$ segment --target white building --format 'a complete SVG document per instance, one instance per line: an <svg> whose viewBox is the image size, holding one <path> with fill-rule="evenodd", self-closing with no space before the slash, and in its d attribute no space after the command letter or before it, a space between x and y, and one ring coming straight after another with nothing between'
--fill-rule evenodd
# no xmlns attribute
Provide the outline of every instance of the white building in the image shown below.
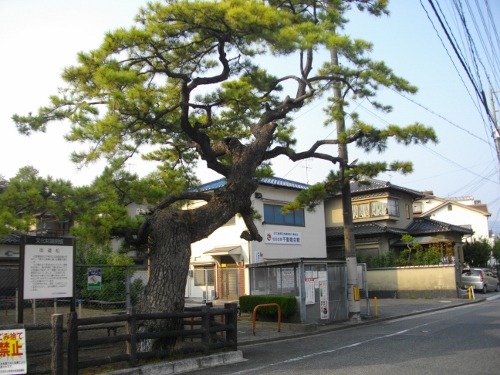
<svg viewBox="0 0 500 375"><path fill-rule="evenodd" d="M413 203L413 212L415 217L427 217L436 220L472 229L474 233L467 241L485 239L490 239L490 233L488 225L488 218L492 215L488 210L487 205L480 202L469 196L465 197L449 198L441 198L434 196L432 191L426 191L424 197L418 200Z"/></svg>
<svg viewBox="0 0 500 375"><path fill-rule="evenodd" d="M294 200L300 191L309 185L273 177L261 179L253 198L253 207L262 216L261 220L255 220L256 227L263 238L262 242L246 241L240 238L240 234L246 229L243 219L237 215L233 219L206 238L191 245L191 255L190 274L186 288L186 297L210 300L211 298L237 299L240 295L249 294L248 275L246 265L266 261L299 258L326 258L326 238L323 205L319 205L313 213L303 209L286 214L280 212L283 205ZM224 179L202 185L202 191L211 191L224 185Z"/></svg>

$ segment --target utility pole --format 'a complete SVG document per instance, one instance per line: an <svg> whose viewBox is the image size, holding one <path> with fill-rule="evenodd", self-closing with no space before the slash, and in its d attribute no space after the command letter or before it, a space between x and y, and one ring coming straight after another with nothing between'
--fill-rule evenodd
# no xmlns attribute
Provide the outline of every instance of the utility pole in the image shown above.
<svg viewBox="0 0 500 375"><path fill-rule="evenodd" d="M497 156L500 161L500 133L497 120L495 107L494 100L494 92L490 86L490 106L491 118L492 118L494 122L494 126L493 137L494 137L497 154Z"/></svg>
<svg viewBox="0 0 500 375"><path fill-rule="evenodd" d="M341 191L344 229L344 239L345 253L347 268L347 289L348 295L349 317L351 321L361 321L360 310L360 302L354 299L354 288L358 286L357 273L357 263L354 234L353 229L352 202L350 184L350 179L344 175L348 167L348 155L347 144L338 143L338 156L342 159L341 172ZM335 84L334 89L334 98L339 111L343 111L342 96L341 90L339 86ZM337 136L345 131L345 116L337 116L336 123ZM332 65L339 66L337 49L333 47L330 52Z"/></svg>

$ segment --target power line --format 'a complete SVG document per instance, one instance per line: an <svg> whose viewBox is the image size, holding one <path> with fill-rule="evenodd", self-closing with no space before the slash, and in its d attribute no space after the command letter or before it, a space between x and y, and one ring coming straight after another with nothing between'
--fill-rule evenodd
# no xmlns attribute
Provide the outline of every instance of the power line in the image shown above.
<svg viewBox="0 0 500 375"><path fill-rule="evenodd" d="M459 61L464 69L483 107L485 108L487 115L493 123L493 121L486 101L486 97L483 90L480 89L475 82L469 69L463 58L456 45L453 41L449 31L445 26L443 21L434 4L433 0L428 0L428 1L434 12L434 13L440 24ZM422 1L421 3L423 8Z"/></svg>
<svg viewBox="0 0 500 375"><path fill-rule="evenodd" d="M491 148L491 144L486 140L480 137L468 130L458 125L450 120L446 118L442 115L432 110L420 103L411 98L410 98L394 89L391 90L395 92L395 93L401 96L407 100L422 108L432 114L442 119L458 129L459 129L470 135L475 138L483 142L488 144Z"/></svg>

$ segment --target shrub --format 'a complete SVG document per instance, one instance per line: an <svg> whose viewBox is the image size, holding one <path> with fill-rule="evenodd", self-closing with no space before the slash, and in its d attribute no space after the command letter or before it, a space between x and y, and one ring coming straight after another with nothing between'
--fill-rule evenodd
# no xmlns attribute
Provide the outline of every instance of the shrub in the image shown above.
<svg viewBox="0 0 500 375"><path fill-rule="evenodd" d="M276 303L280 306L281 310L282 317L290 317L296 312L297 304L295 296L283 296L261 295L251 295L249 296L241 296L239 300L241 311L246 312L253 312L254 308L258 305L265 304ZM259 308L258 313L264 315L272 317L277 317L278 312L276 307L272 306L270 307L265 307Z"/></svg>
<svg viewBox="0 0 500 375"><path fill-rule="evenodd" d="M96 248L98 247L91 247L84 250L80 250L77 255L78 269L78 273L76 277L77 290L79 299L90 300L121 301L125 300L125 290L126 266L129 266L132 276L134 271L133 262L129 256L118 254L108 247ZM87 290L87 267L84 266L93 267L102 267L102 284L100 290ZM137 300L141 292L139 285L132 285L131 290L131 298Z"/></svg>

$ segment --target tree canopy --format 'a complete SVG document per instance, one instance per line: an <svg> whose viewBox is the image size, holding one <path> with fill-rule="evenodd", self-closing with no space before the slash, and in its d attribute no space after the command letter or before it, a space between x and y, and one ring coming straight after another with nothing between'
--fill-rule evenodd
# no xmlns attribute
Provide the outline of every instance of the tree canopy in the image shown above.
<svg viewBox="0 0 500 375"><path fill-rule="evenodd" d="M107 32L100 48L78 54L78 64L65 69L63 75L66 86L35 114L12 116L19 131L28 135L33 131L44 131L50 122L64 120L71 123L66 140L86 144L88 149L71 155L74 162L85 165L106 157L111 165L103 182L121 176L119 170L130 157L141 152L144 159L159 163L158 173L152 178L161 189L141 197L154 207L139 227L120 222L111 224L113 233L125 236L130 243L143 245L153 238L156 248L152 255L158 265L175 256L187 271L177 275L181 281L187 272L189 244L206 237L237 213L241 214L247 227L241 238L260 241L261 237L254 224L251 197L257 186L256 177L262 168L269 173L269 162L281 155L295 161L316 157L341 167L352 179L362 174L373 176L383 170L411 171L411 163L397 161L390 163L363 163L353 166L324 147L350 143L365 150L382 152L387 148L389 139L407 145L437 141L434 130L418 123L402 126L392 125L381 129L364 122L356 112L347 113L350 96L366 99L378 110L389 112L392 107L377 101L377 91L384 87L401 92L414 93L416 88L394 73L384 62L371 60L368 55L372 47L371 43L342 34L346 13L352 5L376 16L388 13L386 0L268 1L247 0L175 1L151 3L139 12L134 27ZM348 117L351 125L336 138L318 140L306 150L296 150L295 123L292 116L323 96L329 97L325 125L329 125L338 117ZM196 185L195 167L200 160L227 180L226 185L212 195L188 188ZM304 195L298 204L314 206L314 202L335 189L339 179L336 171L332 171L325 184L319 184ZM178 204L187 200L202 200L208 203L194 210L178 210ZM282 73L278 76L265 69L271 61L279 61ZM324 56L334 47L342 64L337 65ZM172 302L162 299L152 303L176 303L183 298L177 294ZM330 97L333 87L342 90L341 98ZM100 214L107 214L102 205ZM173 245L176 252L168 253Z"/></svg>
<svg viewBox="0 0 500 375"><path fill-rule="evenodd" d="M51 217L57 220L65 219L72 222L81 208L80 203L85 194L83 189L75 190L71 182L53 178L49 176L46 178L39 176L38 170L31 166L22 167L12 179L2 181L2 188L0 192L0 235L5 235L11 232L11 228L27 232L31 230L35 224L37 218Z"/></svg>
<svg viewBox="0 0 500 375"><path fill-rule="evenodd" d="M483 239L475 241L471 243L466 243L463 248L464 258L464 262L471 267L487 267L492 255L492 247L487 239Z"/></svg>

